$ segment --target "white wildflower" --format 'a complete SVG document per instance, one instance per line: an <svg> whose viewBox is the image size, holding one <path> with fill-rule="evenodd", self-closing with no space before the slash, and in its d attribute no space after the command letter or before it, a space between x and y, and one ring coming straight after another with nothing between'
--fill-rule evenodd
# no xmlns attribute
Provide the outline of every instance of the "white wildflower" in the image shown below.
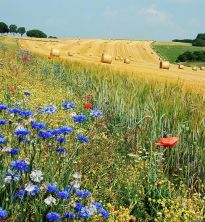
<svg viewBox="0 0 205 222"><path fill-rule="evenodd" d="M74 186L72 187L76 189L80 188L81 182L79 181L74 181L72 185Z"/></svg>
<svg viewBox="0 0 205 222"><path fill-rule="evenodd" d="M43 201L48 205L52 205L52 204L56 205L56 199L54 197L50 196L48 197Z"/></svg>
<svg viewBox="0 0 205 222"><path fill-rule="evenodd" d="M77 179L81 179L82 176L81 175L79 172L77 172L72 175L73 177L73 178Z"/></svg>
<svg viewBox="0 0 205 222"><path fill-rule="evenodd" d="M72 117L76 116L77 115L76 112L71 112L70 115Z"/></svg>
<svg viewBox="0 0 205 222"><path fill-rule="evenodd" d="M26 184L25 187L25 192L26 190L29 194L30 193L35 190L35 185L34 185L30 183L28 184Z"/></svg>
<svg viewBox="0 0 205 222"><path fill-rule="evenodd" d="M39 170L33 170L30 175L31 180L34 182L38 182L38 183L42 181L43 179L43 173Z"/></svg>
<svg viewBox="0 0 205 222"><path fill-rule="evenodd" d="M10 176L6 176L4 179L4 183L11 183L12 179L12 177Z"/></svg>

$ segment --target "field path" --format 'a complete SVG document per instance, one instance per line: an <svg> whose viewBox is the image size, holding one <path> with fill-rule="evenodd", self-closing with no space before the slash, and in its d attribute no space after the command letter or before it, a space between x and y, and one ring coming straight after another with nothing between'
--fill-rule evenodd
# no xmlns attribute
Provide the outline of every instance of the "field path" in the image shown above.
<svg viewBox="0 0 205 222"><path fill-rule="evenodd" d="M177 65L171 65L170 70L163 70L159 69L159 62L160 58L154 51L151 46L152 41L140 41L118 40L111 40L89 39L42 39L28 38L24 38L19 40L21 48L28 50L32 52L48 56L50 52L51 48L56 48L60 49L61 55L60 57L66 60L70 60L89 63L105 66L112 68L115 70L120 70L126 74L130 74L138 76L142 76L146 78L150 78L159 80L161 79L171 81L179 80L195 88L205 89L205 71L193 71L191 67L187 67L183 70L179 70ZM117 61L113 59L112 65L104 64L100 63L101 56L103 52L105 52L111 55L115 58L117 56L121 58L129 58L132 62L129 64L124 64L123 61ZM68 56L68 52L75 54L72 56Z"/></svg>

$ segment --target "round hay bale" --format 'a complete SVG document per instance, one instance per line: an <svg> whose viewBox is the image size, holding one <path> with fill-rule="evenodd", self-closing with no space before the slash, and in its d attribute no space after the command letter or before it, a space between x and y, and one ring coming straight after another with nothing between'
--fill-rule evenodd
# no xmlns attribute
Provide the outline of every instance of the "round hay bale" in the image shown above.
<svg viewBox="0 0 205 222"><path fill-rule="evenodd" d="M204 70L205 68L205 67L201 66L200 69L200 70Z"/></svg>
<svg viewBox="0 0 205 222"><path fill-rule="evenodd" d="M120 59L117 55L115 58L116 62L117 61Z"/></svg>
<svg viewBox="0 0 205 222"><path fill-rule="evenodd" d="M122 57L119 59L122 61L125 59Z"/></svg>
<svg viewBox="0 0 205 222"><path fill-rule="evenodd" d="M170 67L170 63L167 61L160 61L160 69L168 69L168 71Z"/></svg>
<svg viewBox="0 0 205 222"><path fill-rule="evenodd" d="M124 61L125 62L123 63L130 64L130 60L127 58L125 58Z"/></svg>
<svg viewBox="0 0 205 222"><path fill-rule="evenodd" d="M68 52L67 54L68 56L72 56L75 55L71 52Z"/></svg>
<svg viewBox="0 0 205 222"><path fill-rule="evenodd" d="M60 50L56 48L52 48L51 47L50 56L54 56L59 57L60 55Z"/></svg>
<svg viewBox="0 0 205 222"><path fill-rule="evenodd" d="M192 67L193 72L194 71L197 71L197 67Z"/></svg>
<svg viewBox="0 0 205 222"><path fill-rule="evenodd" d="M112 56L108 54L104 53L103 53L101 57L101 62L104 63L111 64L112 62Z"/></svg>
<svg viewBox="0 0 205 222"><path fill-rule="evenodd" d="M180 64L179 64L178 68L180 69L184 69L184 65Z"/></svg>

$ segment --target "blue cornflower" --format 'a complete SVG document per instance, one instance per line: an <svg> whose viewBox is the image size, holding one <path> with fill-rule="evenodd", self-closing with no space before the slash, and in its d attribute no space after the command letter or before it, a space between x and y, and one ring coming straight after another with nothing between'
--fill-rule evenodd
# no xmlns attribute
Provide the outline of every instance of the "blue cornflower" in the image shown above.
<svg viewBox="0 0 205 222"><path fill-rule="evenodd" d="M8 212L0 207L0 220L4 220L8 215Z"/></svg>
<svg viewBox="0 0 205 222"><path fill-rule="evenodd" d="M72 212L68 212L70 213L67 212L65 213L64 214L64 218L69 219L74 219L75 218L75 214Z"/></svg>
<svg viewBox="0 0 205 222"><path fill-rule="evenodd" d="M81 114L83 115L75 115L73 118L74 123L81 122L85 122L87 118L85 114Z"/></svg>
<svg viewBox="0 0 205 222"><path fill-rule="evenodd" d="M0 120L0 125L5 125L6 124L6 120L5 119L1 119L3 120Z"/></svg>
<svg viewBox="0 0 205 222"><path fill-rule="evenodd" d="M30 92L26 91L25 93L24 91L24 95L30 95Z"/></svg>
<svg viewBox="0 0 205 222"><path fill-rule="evenodd" d="M6 139L0 137L0 144L5 144L6 143Z"/></svg>
<svg viewBox="0 0 205 222"><path fill-rule="evenodd" d="M38 134L38 136L44 138L44 139L48 139L52 137L52 134L48 131L39 131Z"/></svg>
<svg viewBox="0 0 205 222"><path fill-rule="evenodd" d="M65 153L66 151L66 149L64 148L57 148L56 151L58 153Z"/></svg>
<svg viewBox="0 0 205 222"><path fill-rule="evenodd" d="M46 215L46 219L50 222L55 221L60 221L60 215L58 213L54 212L51 212Z"/></svg>
<svg viewBox="0 0 205 222"><path fill-rule="evenodd" d="M109 212L102 208L98 210L98 214L99 212L105 220L106 219L109 217Z"/></svg>
<svg viewBox="0 0 205 222"><path fill-rule="evenodd" d="M66 142L66 138L62 137L58 137L57 139L56 137L56 141L60 143L65 143Z"/></svg>
<svg viewBox="0 0 205 222"><path fill-rule="evenodd" d="M40 187L37 185L35 185L31 183L29 185L28 183L25 187L25 190L27 195L33 196L37 195L40 191Z"/></svg>
<svg viewBox="0 0 205 222"><path fill-rule="evenodd" d="M0 132L0 138L4 137L3 136L2 132Z"/></svg>
<svg viewBox="0 0 205 222"><path fill-rule="evenodd" d="M76 193L78 197L82 198L83 196L83 190L77 190Z"/></svg>
<svg viewBox="0 0 205 222"><path fill-rule="evenodd" d="M89 142L89 139L85 137L84 136L79 134L77 137L78 140L82 142L86 142L85 143Z"/></svg>
<svg viewBox="0 0 205 222"><path fill-rule="evenodd" d="M4 104L0 104L0 111L5 110L9 109L8 108L8 106Z"/></svg>
<svg viewBox="0 0 205 222"><path fill-rule="evenodd" d="M29 168L28 163L25 162L27 161L21 160L14 160L16 161L12 161L10 165L11 167L15 169L20 171L21 172L27 172Z"/></svg>
<svg viewBox="0 0 205 222"><path fill-rule="evenodd" d="M21 173L17 171L13 171L9 170L6 174L4 181L7 182L15 181L19 181L21 176Z"/></svg>
<svg viewBox="0 0 205 222"><path fill-rule="evenodd" d="M50 104L51 105L46 105L41 111L41 113L50 114L51 114L55 113L57 109L54 105Z"/></svg>
<svg viewBox="0 0 205 222"><path fill-rule="evenodd" d="M71 185L67 185L65 189L67 192L70 192L72 188Z"/></svg>
<svg viewBox="0 0 205 222"><path fill-rule="evenodd" d="M97 209L98 210L102 208L103 208L102 204L98 202L94 202L93 204Z"/></svg>
<svg viewBox="0 0 205 222"><path fill-rule="evenodd" d="M28 111L24 110L19 110L18 114L23 117L29 117L33 115L33 112L29 110Z"/></svg>
<svg viewBox="0 0 205 222"><path fill-rule="evenodd" d="M86 190L84 190L83 197L83 198L87 198L91 195L90 191Z"/></svg>
<svg viewBox="0 0 205 222"><path fill-rule="evenodd" d="M22 135L26 135L25 136L29 134L29 132L26 128L22 127L18 127L15 131L14 129L14 134L18 135L18 136Z"/></svg>
<svg viewBox="0 0 205 222"><path fill-rule="evenodd" d="M18 155L19 153L19 149L11 149L9 153L12 155Z"/></svg>
<svg viewBox="0 0 205 222"><path fill-rule="evenodd" d="M56 136L61 134L61 130L59 129L53 129L51 130L47 130L54 136Z"/></svg>
<svg viewBox="0 0 205 222"><path fill-rule="evenodd" d="M16 192L16 196L17 196L21 199L23 199L26 194L26 191L24 189L20 189L20 190Z"/></svg>
<svg viewBox="0 0 205 222"><path fill-rule="evenodd" d="M90 196L92 194L87 190L77 190L76 193L78 197L82 199L82 198L86 198Z"/></svg>
<svg viewBox="0 0 205 222"><path fill-rule="evenodd" d="M63 190L57 192L57 196L61 199L69 199L70 197L70 196L69 192L65 191L61 191Z"/></svg>
<svg viewBox="0 0 205 222"><path fill-rule="evenodd" d="M76 105L75 104L74 102L69 102L65 101L62 103L62 107L65 109L74 109Z"/></svg>
<svg viewBox="0 0 205 222"><path fill-rule="evenodd" d="M46 127L47 126L43 123L37 122L32 122L31 124L31 128L36 129L45 129Z"/></svg>
<svg viewBox="0 0 205 222"><path fill-rule="evenodd" d="M83 208L79 213L78 216L81 220L81 218L84 219L89 218L89 215L88 211Z"/></svg>
<svg viewBox="0 0 205 222"><path fill-rule="evenodd" d="M82 219L88 218L92 216L93 216L96 211L96 208L92 206L85 206L87 207L83 207L80 211L78 215L79 217L80 218L84 218Z"/></svg>
<svg viewBox="0 0 205 222"><path fill-rule="evenodd" d="M91 109L90 116L92 118L102 118L102 111L98 109L93 109L92 111Z"/></svg>
<svg viewBox="0 0 205 222"><path fill-rule="evenodd" d="M75 210L76 212L80 212L81 210L81 208L82 210L84 206L80 203L76 203Z"/></svg>
<svg viewBox="0 0 205 222"><path fill-rule="evenodd" d="M71 127L67 126L63 126L59 128L61 129L60 130L62 134L70 134L74 131L73 130Z"/></svg>
<svg viewBox="0 0 205 222"><path fill-rule="evenodd" d="M51 193L55 193L57 190L57 183L53 183L55 184L47 184L47 192Z"/></svg>
<svg viewBox="0 0 205 222"><path fill-rule="evenodd" d="M16 108L9 108L8 111L9 115L14 114L19 114L20 112L20 110Z"/></svg>

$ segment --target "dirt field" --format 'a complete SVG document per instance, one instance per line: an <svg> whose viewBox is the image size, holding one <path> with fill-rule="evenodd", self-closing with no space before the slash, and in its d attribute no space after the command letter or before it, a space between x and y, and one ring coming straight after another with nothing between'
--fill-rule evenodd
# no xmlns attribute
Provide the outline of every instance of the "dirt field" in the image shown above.
<svg viewBox="0 0 205 222"><path fill-rule="evenodd" d="M177 65L171 65L170 70L163 70L159 69L159 62L160 58L153 50L151 45L152 41L139 41L117 40L113 40L75 39L57 39L47 40L28 39L24 38L24 39L19 40L21 48L31 51L35 53L41 54L49 56L51 48L58 48L61 54L60 57L67 60L73 60L82 62L86 62L110 67L114 69L119 70L126 73L133 73L133 75L141 75L147 78L149 77L158 79L171 80L179 80L184 82L192 87L200 89L205 89L205 71L193 71L191 67L187 67L183 70L179 70ZM101 55L104 52L111 54L114 59L117 55L121 58L127 57L131 60L131 64L126 64L122 61L117 61L113 59L112 65L100 63ZM73 53L73 56L68 56L68 52Z"/></svg>

